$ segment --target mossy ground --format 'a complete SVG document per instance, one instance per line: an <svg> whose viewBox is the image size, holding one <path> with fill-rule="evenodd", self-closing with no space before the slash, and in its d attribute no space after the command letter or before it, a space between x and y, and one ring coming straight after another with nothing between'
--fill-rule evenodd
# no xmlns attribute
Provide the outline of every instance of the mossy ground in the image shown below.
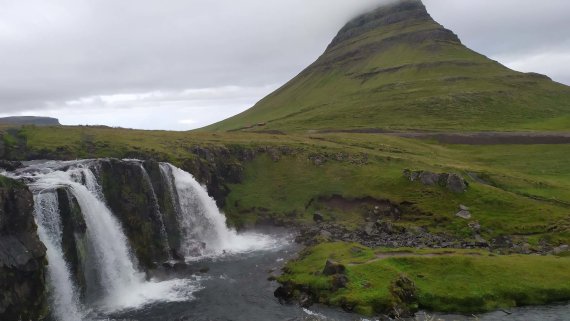
<svg viewBox="0 0 570 321"><path fill-rule="evenodd" d="M526 305L534 305L570 299L570 261L568 257L516 255L503 256L491 254L484 251L462 250L371 249L356 244L342 243L325 243L305 250L299 259L289 262L286 268L287 273L280 277L280 282L289 282L301 286L308 286L320 299L324 303L336 305L345 304L355 306L356 311L368 315L388 312L394 299L388 289L392 281L403 274L413 280L417 287L419 308L433 311L473 313ZM322 275L326 259L332 259L346 266L349 282L347 288L332 292L331 277ZM397 252L402 256L389 257L389 253Z"/></svg>

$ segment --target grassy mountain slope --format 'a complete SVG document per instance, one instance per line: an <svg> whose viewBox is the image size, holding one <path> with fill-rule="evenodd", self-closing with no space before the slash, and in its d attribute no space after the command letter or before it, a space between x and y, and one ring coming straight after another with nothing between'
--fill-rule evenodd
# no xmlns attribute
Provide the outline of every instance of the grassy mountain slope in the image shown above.
<svg viewBox="0 0 570 321"><path fill-rule="evenodd" d="M237 130L333 130L337 129L438 130L566 130L570 128L570 88L554 82L542 75L516 72L465 47L456 35L433 20L420 0L401 0L395 4L383 7L352 20L338 34L320 58L288 83L243 113L205 128L216 131Z"/></svg>

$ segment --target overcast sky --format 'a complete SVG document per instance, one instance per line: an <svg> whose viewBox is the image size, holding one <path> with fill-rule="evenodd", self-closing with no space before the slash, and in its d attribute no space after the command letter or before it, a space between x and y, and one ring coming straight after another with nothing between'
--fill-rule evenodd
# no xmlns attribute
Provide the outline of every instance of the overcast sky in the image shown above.
<svg viewBox="0 0 570 321"><path fill-rule="evenodd" d="M243 111L294 76L319 56L340 28L356 14L386 1L384 0L145 0L0 0L0 116L35 115L58 117L63 124L99 124L134 128L184 130L200 127ZM570 85L570 0L423 0L435 19L458 34L466 45L516 70L541 72L558 81Z"/></svg>

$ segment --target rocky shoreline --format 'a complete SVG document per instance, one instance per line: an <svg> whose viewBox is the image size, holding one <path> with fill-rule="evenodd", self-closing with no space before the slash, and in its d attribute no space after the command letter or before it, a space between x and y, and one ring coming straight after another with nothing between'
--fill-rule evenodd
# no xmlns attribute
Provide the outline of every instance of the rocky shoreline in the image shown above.
<svg viewBox="0 0 570 321"><path fill-rule="evenodd" d="M296 242L309 247L324 242L335 242L339 241L353 243L358 243L371 248L383 247L388 248L396 248L465 249L485 249L502 254L534 254L539 255L558 254L568 251L568 245L557 246L543 242L537 247L532 247L523 240L510 236L500 236L487 241L476 234L473 240L463 240L449 235L429 233L424 227L407 228L395 225L390 221L380 221L370 222L357 230L350 230L339 224L327 222L320 222L315 225L300 227Z"/></svg>

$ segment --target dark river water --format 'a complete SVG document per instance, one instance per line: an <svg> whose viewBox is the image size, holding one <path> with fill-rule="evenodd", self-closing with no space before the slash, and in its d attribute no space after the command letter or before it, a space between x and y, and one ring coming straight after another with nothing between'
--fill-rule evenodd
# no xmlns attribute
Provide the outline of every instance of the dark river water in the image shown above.
<svg viewBox="0 0 570 321"><path fill-rule="evenodd" d="M277 249L204 260L194 263L198 267L208 267L209 271L200 279L201 289L195 292L193 300L185 302L158 303L133 311L102 317L101 320L176 321L352 321L377 320L374 318L364 317L321 306L314 306L309 310L293 305L282 305L274 298L273 293L278 284L266 280L272 271L278 271L288 259L294 256L300 248L284 238L283 246ZM426 318L422 311L415 320L470 321L570 321L570 304L540 307L509 309L510 315L502 311L476 316L446 315L437 315L431 314Z"/></svg>

